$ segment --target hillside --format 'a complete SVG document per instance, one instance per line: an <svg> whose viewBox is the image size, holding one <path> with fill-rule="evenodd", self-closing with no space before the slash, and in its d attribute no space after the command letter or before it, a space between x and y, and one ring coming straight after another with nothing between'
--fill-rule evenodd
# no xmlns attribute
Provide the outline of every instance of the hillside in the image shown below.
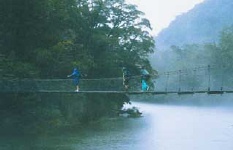
<svg viewBox="0 0 233 150"><path fill-rule="evenodd" d="M181 46L185 44L202 43L217 41L219 36L219 32L224 28L233 24L233 0L205 0L204 2L195 6L192 10L177 17L169 26L169 27L160 32L156 38L156 43L157 49L161 50L166 49L173 45Z"/></svg>

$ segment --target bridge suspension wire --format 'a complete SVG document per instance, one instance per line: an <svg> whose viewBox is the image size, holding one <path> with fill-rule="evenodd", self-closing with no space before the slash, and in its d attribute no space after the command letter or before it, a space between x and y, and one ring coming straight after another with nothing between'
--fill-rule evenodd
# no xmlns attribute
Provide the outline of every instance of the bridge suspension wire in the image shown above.
<svg viewBox="0 0 233 150"><path fill-rule="evenodd" d="M196 71L207 70L208 68L208 66L200 66L192 68L187 69L186 67L186 69L182 69L170 71L166 71L158 74L160 76L166 75L168 73L171 75L176 75L180 73L182 74L192 72L195 68ZM209 68L213 68L214 67L209 65Z"/></svg>

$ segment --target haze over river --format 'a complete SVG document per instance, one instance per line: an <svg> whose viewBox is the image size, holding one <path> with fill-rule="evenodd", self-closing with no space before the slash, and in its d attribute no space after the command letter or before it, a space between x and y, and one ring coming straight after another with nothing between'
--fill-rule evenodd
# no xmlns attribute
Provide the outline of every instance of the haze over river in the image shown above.
<svg viewBox="0 0 233 150"><path fill-rule="evenodd" d="M178 101L172 101L156 102L156 97L151 97L150 100L138 101L132 101L132 105L137 107L143 112L143 116L138 118L129 118L123 117L107 119L104 119L98 122L87 126L80 129L72 130L72 132L64 132L51 136L30 137L21 135L19 136L0 137L0 150L233 150L233 106L232 108L233 99L231 99L232 95L228 95L224 105L220 105L218 101L227 97L221 96L217 96L219 100L211 101L212 98L208 96L197 97L192 97L191 103L187 103L189 97L182 98ZM202 104L203 100L204 101L209 103ZM186 104L182 104L183 99ZM202 100L198 99L196 98L202 98Z"/></svg>

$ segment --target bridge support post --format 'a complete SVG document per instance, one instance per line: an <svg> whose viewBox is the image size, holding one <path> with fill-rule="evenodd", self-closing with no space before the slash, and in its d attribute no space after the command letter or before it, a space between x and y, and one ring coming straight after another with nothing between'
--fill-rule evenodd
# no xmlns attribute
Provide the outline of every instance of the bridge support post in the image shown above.
<svg viewBox="0 0 233 150"><path fill-rule="evenodd" d="M208 65L208 93L210 90L210 65Z"/></svg>
<svg viewBox="0 0 233 150"><path fill-rule="evenodd" d="M179 87L178 92L181 92L181 70L179 70Z"/></svg>
<svg viewBox="0 0 233 150"><path fill-rule="evenodd" d="M226 66L222 65L221 74L221 91L223 91L224 81L224 77L225 67Z"/></svg>
<svg viewBox="0 0 233 150"><path fill-rule="evenodd" d="M192 91L196 90L195 89L196 77L196 67L193 71L193 84Z"/></svg>
<svg viewBox="0 0 233 150"><path fill-rule="evenodd" d="M165 75L167 75L165 88L165 92L169 91L168 90L167 86L168 87L169 76L169 72L167 72L167 74Z"/></svg>

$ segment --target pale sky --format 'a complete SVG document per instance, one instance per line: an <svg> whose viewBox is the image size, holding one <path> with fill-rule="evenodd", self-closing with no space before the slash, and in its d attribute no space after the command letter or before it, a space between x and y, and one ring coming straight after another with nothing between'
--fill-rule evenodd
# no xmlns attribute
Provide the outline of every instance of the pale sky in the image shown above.
<svg viewBox="0 0 233 150"><path fill-rule="evenodd" d="M193 8L196 4L203 2L205 0L126 0L126 2L137 5L139 10L145 13L145 17L150 20L151 25L153 29L152 33L153 35L157 35L162 29L168 27L168 26L172 20L173 21L175 18L177 16L188 11Z"/></svg>

